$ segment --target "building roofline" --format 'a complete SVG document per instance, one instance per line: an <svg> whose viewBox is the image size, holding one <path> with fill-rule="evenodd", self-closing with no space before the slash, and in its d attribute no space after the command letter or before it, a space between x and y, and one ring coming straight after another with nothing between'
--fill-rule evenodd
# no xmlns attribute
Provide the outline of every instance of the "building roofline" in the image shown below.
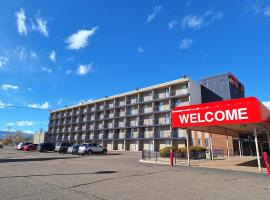
<svg viewBox="0 0 270 200"><path fill-rule="evenodd" d="M65 110L74 108L91 104L104 101L111 100L120 97L124 96L129 95L135 94L139 92L145 92L149 90L155 89L160 87L164 87L170 85L178 83L182 83L190 81L193 81L188 77L184 77L182 78L167 82L155 85L146 87L140 89L134 90L127 92L111 96L109 96L106 98L102 98L94 100L90 102L87 102L82 104L78 104L70 106L69 106L62 108L53 110L49 113L53 113Z"/></svg>

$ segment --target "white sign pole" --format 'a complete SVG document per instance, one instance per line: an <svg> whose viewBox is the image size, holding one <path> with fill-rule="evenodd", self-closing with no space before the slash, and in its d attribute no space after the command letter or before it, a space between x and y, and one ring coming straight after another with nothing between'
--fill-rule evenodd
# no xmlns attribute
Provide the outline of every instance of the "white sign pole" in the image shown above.
<svg viewBox="0 0 270 200"><path fill-rule="evenodd" d="M261 172L262 170L261 171L261 166L259 152L258 143L257 134L257 130L258 129L254 128L254 133L255 141L256 151L258 166L258 171Z"/></svg>

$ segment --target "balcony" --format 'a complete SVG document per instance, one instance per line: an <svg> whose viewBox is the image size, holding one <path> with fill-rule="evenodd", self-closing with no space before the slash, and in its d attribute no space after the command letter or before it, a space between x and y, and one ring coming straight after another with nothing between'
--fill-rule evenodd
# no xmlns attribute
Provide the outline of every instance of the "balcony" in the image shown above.
<svg viewBox="0 0 270 200"><path fill-rule="evenodd" d="M143 108L141 111L141 113L149 113L153 112L153 109L151 108Z"/></svg>
<svg viewBox="0 0 270 200"><path fill-rule="evenodd" d="M144 96L146 97L141 97L140 100L140 102L145 102L152 101L154 99L153 96Z"/></svg>
<svg viewBox="0 0 270 200"><path fill-rule="evenodd" d="M144 138L154 138L154 131L147 131L145 132L144 133Z"/></svg>
<svg viewBox="0 0 270 200"><path fill-rule="evenodd" d="M82 135L78 135L76 134L74 138L76 139L74 140L81 140L82 139Z"/></svg>
<svg viewBox="0 0 270 200"><path fill-rule="evenodd" d="M68 138L69 141L73 141L74 139L74 135L72 134L73 135L69 135Z"/></svg>
<svg viewBox="0 0 270 200"><path fill-rule="evenodd" d="M138 126L138 122L136 121L132 121L128 123L127 122L127 127L134 127Z"/></svg>
<svg viewBox="0 0 270 200"><path fill-rule="evenodd" d="M125 139L125 133L119 133L118 138L121 139Z"/></svg>
<svg viewBox="0 0 270 200"><path fill-rule="evenodd" d="M108 139L114 139L114 133L109 133L108 135Z"/></svg>
<svg viewBox="0 0 270 200"><path fill-rule="evenodd" d="M108 108L114 108L114 104L112 103L108 105Z"/></svg>
<svg viewBox="0 0 270 200"><path fill-rule="evenodd" d="M90 140L96 139L94 137L94 134L90 134L90 138L89 136Z"/></svg>
<svg viewBox="0 0 270 200"><path fill-rule="evenodd" d="M105 135L101 134L98 134L98 139L103 139L103 136Z"/></svg>
<svg viewBox="0 0 270 200"><path fill-rule="evenodd" d="M170 111L170 105L169 104L167 105L160 106L155 108L155 111L159 112L166 111Z"/></svg>
<svg viewBox="0 0 270 200"><path fill-rule="evenodd" d="M169 131L160 131L156 133L156 137L159 138L170 138L171 136L171 132Z"/></svg>
<svg viewBox="0 0 270 200"><path fill-rule="evenodd" d="M125 123L123 122L119 122L118 125L119 128L124 128L125 127Z"/></svg>
<svg viewBox="0 0 270 200"><path fill-rule="evenodd" d="M130 138L133 139L138 139L139 137L139 132L131 132L130 134Z"/></svg>
<svg viewBox="0 0 270 200"><path fill-rule="evenodd" d="M173 137L176 138L186 138L186 130L180 129L175 129L173 133Z"/></svg>
<svg viewBox="0 0 270 200"><path fill-rule="evenodd" d="M138 114L138 110L133 110L126 113L128 115L137 115Z"/></svg>
<svg viewBox="0 0 270 200"><path fill-rule="evenodd" d="M187 88L183 89L180 89L172 91L171 95L174 96L179 96L188 95L189 93L189 89Z"/></svg>
<svg viewBox="0 0 270 200"><path fill-rule="evenodd" d="M153 125L153 120L147 119L148 120L141 121L140 125L145 126L149 126Z"/></svg>
<svg viewBox="0 0 270 200"><path fill-rule="evenodd" d="M104 126L102 125L98 125L97 129L98 128L99 129L103 129Z"/></svg>
<svg viewBox="0 0 270 200"><path fill-rule="evenodd" d="M165 93L160 93L155 95L154 98L155 99L163 99L171 97L170 96L169 92L163 92Z"/></svg>

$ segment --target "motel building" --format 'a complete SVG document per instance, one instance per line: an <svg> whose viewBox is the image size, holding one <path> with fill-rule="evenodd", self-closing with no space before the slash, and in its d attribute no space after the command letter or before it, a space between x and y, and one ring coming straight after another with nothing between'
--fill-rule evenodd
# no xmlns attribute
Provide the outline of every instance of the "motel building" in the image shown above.
<svg viewBox="0 0 270 200"><path fill-rule="evenodd" d="M124 93L99 99L82 104L71 106L56 110L50 112L48 131L46 139L49 142L68 142L76 144L93 142L101 144L109 150L134 151L149 150L157 151L167 146L179 147L196 146L202 146L225 155L233 156L234 155L256 155L254 128L246 128L247 124L241 122L248 122L250 115L250 111L245 107L240 106L232 109L218 110L214 110L205 112L190 112L189 106L206 105L217 102L225 102L240 99L245 97L245 87L235 76L230 73L226 73L204 78L198 83L185 76L179 79L144 88L140 88ZM269 142L269 135L265 134L257 134L259 152L270 149ZM222 129L215 126L209 126L209 124L215 125L224 121L228 122L239 122L243 123L232 129L228 127ZM188 108L189 112L184 112L173 119L171 115L179 114L181 109ZM265 129L258 131L266 133ZM259 110L253 110L255 113Z"/></svg>

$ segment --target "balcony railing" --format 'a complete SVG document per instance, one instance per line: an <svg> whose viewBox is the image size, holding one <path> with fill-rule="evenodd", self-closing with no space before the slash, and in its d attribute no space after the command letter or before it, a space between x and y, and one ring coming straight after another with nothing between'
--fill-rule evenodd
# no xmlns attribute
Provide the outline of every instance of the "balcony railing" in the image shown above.
<svg viewBox="0 0 270 200"><path fill-rule="evenodd" d="M154 136L154 132L152 131L146 131L148 132L144 132L144 138L153 138Z"/></svg>
<svg viewBox="0 0 270 200"><path fill-rule="evenodd" d="M169 131L160 131L156 133L156 137L159 138L167 138L171 137L171 132Z"/></svg>

